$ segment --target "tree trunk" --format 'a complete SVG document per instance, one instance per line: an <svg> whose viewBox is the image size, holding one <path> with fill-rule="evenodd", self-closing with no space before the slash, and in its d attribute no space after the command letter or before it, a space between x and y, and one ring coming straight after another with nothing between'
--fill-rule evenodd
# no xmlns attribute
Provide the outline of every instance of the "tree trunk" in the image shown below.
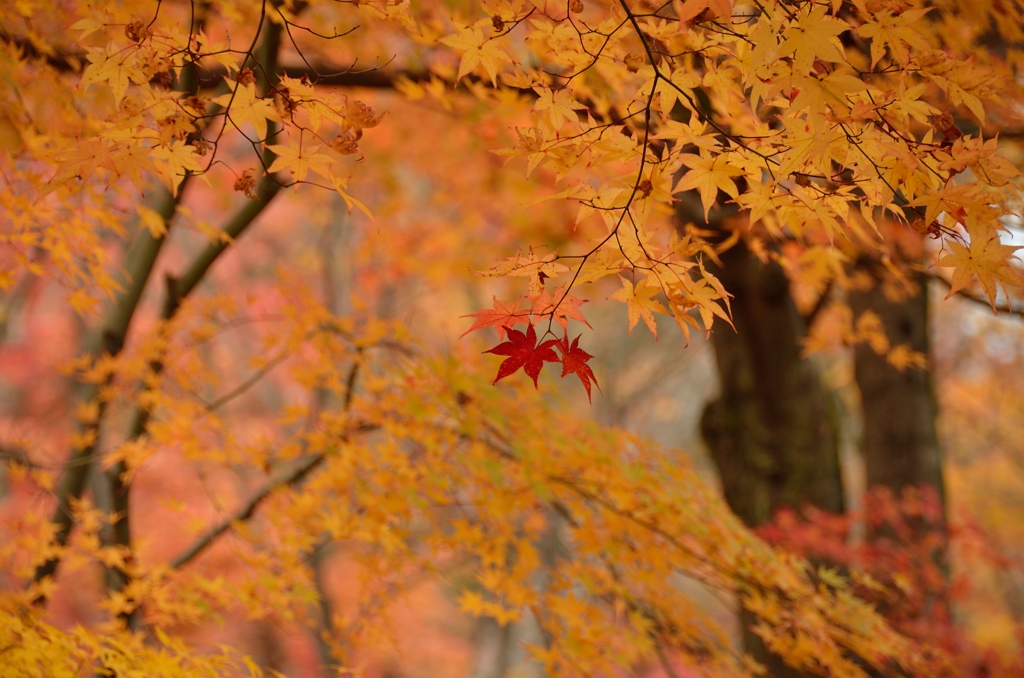
<svg viewBox="0 0 1024 678"><path fill-rule="evenodd" d="M855 347L855 378L861 393L863 426L862 447L868 489L886 487L898 498L905 488L933 488L941 505L937 517L906 518L912 530L908 547L918 551L938 569L938 579L919 572L925 595L921 609L902 609L899 614L926 634L942 634L950 629L948 543L946 527L946 496L942 468L942 457L936 430L937 404L930 367L898 370L865 343ZM896 287L877 276L872 290L851 292L850 305L856 317L869 310L878 315L891 346L903 345L930 358L930 342L928 329L928 282L926 276L907 270L913 296L904 293L902 299L893 293ZM869 534L869 539L897 540L897 534L883 527Z"/></svg>
<svg viewBox="0 0 1024 678"><path fill-rule="evenodd" d="M713 271L735 297L731 304L736 332L724 326L711 334L721 381L721 394L705 408L701 423L702 434L719 469L725 496L731 508L748 526L755 527L771 519L776 510L786 505L795 508L808 504L839 514L844 508L838 449L836 415L814 364L801 357L801 343L806 327L793 302L787 277L778 264L761 264L741 243L722 255L723 267Z"/></svg>
<svg viewBox="0 0 1024 678"><path fill-rule="evenodd" d="M942 471L942 460L935 427L937 408L930 369L908 368L901 372L864 343L855 347L855 377L862 396L863 426L862 446L868 487L885 486L898 493L905 487L927 485L934 488L945 506L945 492ZM881 280L869 291L851 292L850 304L856 318L869 309L880 317L887 338L892 346L904 344L926 356L930 356L927 277L908 271L916 295L906 299L893 300L886 296Z"/></svg>
<svg viewBox="0 0 1024 678"><path fill-rule="evenodd" d="M712 270L732 295L732 317L737 331L721 326L711 334L722 387L719 397L704 408L700 429L720 474L724 495L731 508L748 526L755 527L771 519L776 510L785 506L798 508L808 504L837 514L844 511L836 414L814 363L801 357L801 342L806 328L792 298L787 277L778 263L763 264L752 256L742 242L720 256L724 265ZM742 614L745 650L768 667L768 675L778 678L803 675L768 652L759 638L749 631L753 618L748 614Z"/></svg>

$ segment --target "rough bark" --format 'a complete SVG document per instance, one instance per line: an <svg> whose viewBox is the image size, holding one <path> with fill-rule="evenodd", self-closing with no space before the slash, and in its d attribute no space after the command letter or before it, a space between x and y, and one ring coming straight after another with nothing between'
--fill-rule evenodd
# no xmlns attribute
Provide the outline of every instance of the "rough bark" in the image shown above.
<svg viewBox="0 0 1024 678"><path fill-rule="evenodd" d="M868 487L885 486L898 493L905 487L926 484L936 489L945 505L945 492L942 471L942 458L936 431L937 404L930 370L909 368L901 372L865 344L855 347L855 377L862 396L863 426L862 446ZM870 291L851 292L850 305L856 317L869 310L879 315L890 345L907 344L913 350L930 356L930 343L928 329L928 295L927 278L921 274L908 272L916 294L910 298L893 300L887 296L880 281Z"/></svg>
<svg viewBox="0 0 1024 678"><path fill-rule="evenodd" d="M721 475L724 494L731 508L747 525L755 527L769 520L777 509L786 506L797 508L809 504L838 514L844 510L835 415L814 363L801 357L801 342L806 330L789 291L789 282L781 267L774 263L763 265L741 243L722 255L723 266L713 271L734 296L731 306L736 331L723 327L711 333L721 384L721 394L705 408L701 423L702 433Z"/></svg>

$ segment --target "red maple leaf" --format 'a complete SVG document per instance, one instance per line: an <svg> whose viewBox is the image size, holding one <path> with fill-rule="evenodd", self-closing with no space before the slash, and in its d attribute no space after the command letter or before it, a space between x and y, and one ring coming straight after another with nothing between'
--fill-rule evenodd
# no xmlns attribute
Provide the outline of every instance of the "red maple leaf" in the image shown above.
<svg viewBox="0 0 1024 678"><path fill-rule="evenodd" d="M475 322L462 336L479 329L492 326L497 330L500 338L505 338L505 326L514 326L518 324L529 324L530 311L519 311L520 299L511 304L499 300L493 296L493 308L472 313L460 317L470 317L475 318Z"/></svg>
<svg viewBox="0 0 1024 678"><path fill-rule="evenodd" d="M554 343L562 354L561 362L563 366L561 377L564 377L571 373L575 373L583 384L588 394L588 398L592 403L591 394L591 381L601 389L592 370L587 363L593 356L578 347L579 336L575 338L570 346L567 333L563 338Z"/></svg>
<svg viewBox="0 0 1024 678"><path fill-rule="evenodd" d="M556 340L549 340L537 345L537 338L534 326L530 324L525 333L507 326L503 328L508 334L508 340L485 352L504 356L508 356L499 367L494 383L512 374L521 368L533 379L536 388L538 377L544 362L559 362L559 358L551 347L556 344Z"/></svg>

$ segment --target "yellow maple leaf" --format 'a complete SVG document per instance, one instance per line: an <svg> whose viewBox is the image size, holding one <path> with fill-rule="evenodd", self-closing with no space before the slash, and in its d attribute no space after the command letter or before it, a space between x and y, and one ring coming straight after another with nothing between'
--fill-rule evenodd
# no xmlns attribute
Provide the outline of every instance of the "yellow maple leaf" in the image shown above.
<svg viewBox="0 0 1024 678"><path fill-rule="evenodd" d="M857 29L857 33L863 37L871 39L871 66L872 70L884 54L887 45L894 59L904 67L910 62L911 48L917 51L927 51L930 47L928 42L914 27L932 8L920 8L905 11L898 15L885 11L876 14L873 21L867 21Z"/></svg>
<svg viewBox="0 0 1024 678"><path fill-rule="evenodd" d="M695 282L684 277L669 286L668 295L675 319L689 341L688 324L707 332L711 330L716 315L732 325L729 315L720 302L728 306L728 296L723 294L724 290L717 289L720 285L716 280L714 285L705 278L699 278ZM696 308L703 325L702 329L688 312Z"/></svg>
<svg viewBox="0 0 1024 678"><path fill-rule="evenodd" d="M691 69L683 68L674 69L668 80L660 79L657 90L659 106L663 119L668 119L677 101L682 102L684 106L690 107L687 96L692 96L689 92L701 85L701 77ZM697 116L693 116L691 122L699 124Z"/></svg>
<svg viewBox="0 0 1024 678"><path fill-rule="evenodd" d="M195 146L181 141L174 141L168 146L160 146L153 149L151 154L154 159L162 162L158 166L173 195L177 196L177 191L187 172L201 172L202 168L199 163L198 157Z"/></svg>
<svg viewBox="0 0 1024 678"><path fill-rule="evenodd" d="M336 176L332 171L328 177L331 184L345 202L349 213L351 214L353 207L357 208L373 221L376 219L364 203L352 196L347 191L347 177Z"/></svg>
<svg viewBox="0 0 1024 678"><path fill-rule="evenodd" d="M555 278L569 271L568 267L556 261L556 255L552 253L539 257L531 249L527 257L522 257L520 252L515 257L501 259L495 267L487 271L476 271L481 275L491 277L509 276L514 277L529 277L528 287L531 298L535 298L540 294L542 285L541 276L545 278Z"/></svg>
<svg viewBox="0 0 1024 678"><path fill-rule="evenodd" d="M682 163L691 169L680 178L672 192L677 193L688 190L698 190L701 197L705 218L707 220L710 208L714 204L719 188L733 198L737 198L739 194L738 188L732 178L744 174L743 170L735 166L729 164L724 156L718 154L714 157L702 150L699 156L691 154L682 154L678 157Z"/></svg>
<svg viewBox="0 0 1024 678"><path fill-rule="evenodd" d="M748 191L737 198L736 202L744 209L750 209L749 219L751 224L756 223L775 211L778 206L787 204L791 202L790 196L783 194L776 194L772 185L768 183L756 182L750 182ZM775 220L771 220L771 226Z"/></svg>
<svg viewBox="0 0 1024 678"><path fill-rule="evenodd" d="M146 181L143 175L156 169L152 158L151 149L136 142L120 145L110 156L110 166L117 176L128 176L135 187L143 194L145 193Z"/></svg>
<svg viewBox="0 0 1024 678"><path fill-rule="evenodd" d="M215 98L214 102L227 108L226 115L236 128L240 128L247 123L251 123L256 133L256 140L261 141L266 138L268 126L266 121L282 122L271 100L258 97L253 83L239 85L234 81L224 78L234 92Z"/></svg>
<svg viewBox="0 0 1024 678"><path fill-rule="evenodd" d="M456 34L443 38L439 41L462 53L461 59L456 81L473 71L478 66L482 64L495 87L498 72L503 62L511 62L511 58L493 40L484 36L482 31L478 28L461 27Z"/></svg>
<svg viewBox="0 0 1024 678"><path fill-rule="evenodd" d="M106 48L93 48L88 51L86 57L90 63L83 71L79 84L84 90L94 83L108 83L116 101L120 102L124 97L131 81L144 83L147 79L131 58L112 43Z"/></svg>
<svg viewBox="0 0 1024 678"><path fill-rule="evenodd" d="M908 344L899 344L891 349L886 356L887 362L897 369L899 372L903 372L912 367L919 369L927 369L928 365L927 357L924 353L912 350Z"/></svg>
<svg viewBox="0 0 1024 678"><path fill-rule="evenodd" d="M641 318L657 340L657 328L653 313L655 312L664 314L668 313L664 306L657 300L651 297L662 290L661 284L651 276L645 277L642 281L635 285L630 281L620 276L623 287L608 298L627 303L627 308L630 334Z"/></svg>
<svg viewBox="0 0 1024 678"><path fill-rule="evenodd" d="M271 146L270 149L278 156L271 165L267 171L272 174L285 169L291 170L294 181L299 182L304 181L311 170L330 180L331 176L329 167L330 159L327 155L316 152L322 147L312 144L303 145L301 135L298 142L291 140L282 145Z"/></svg>
<svg viewBox="0 0 1024 678"><path fill-rule="evenodd" d="M67 301L76 312L82 317L91 316L98 316L98 311L95 309L99 301L95 296L91 295L84 289L77 289L69 297Z"/></svg>
<svg viewBox="0 0 1024 678"><path fill-rule="evenodd" d="M57 187L73 178L78 178L84 182L89 180L97 169L107 162L111 154L111 147L100 139L92 138L79 141L57 151L54 158L59 164L54 175L51 179L48 189L44 189L44 193Z"/></svg>
<svg viewBox="0 0 1024 678"><path fill-rule="evenodd" d="M82 41L92 33L102 29L106 26L104 23L91 18L84 18L68 27L68 30L78 30L82 31L79 40Z"/></svg>
<svg viewBox="0 0 1024 678"><path fill-rule="evenodd" d="M960 184L948 182L936 192L928 192L918 197L909 204L916 206L925 206L926 210L924 218L925 223L932 223L943 211L953 215L958 212L961 207L970 208L986 204L988 197L985 193L984 187L969 183Z"/></svg>
<svg viewBox="0 0 1024 678"><path fill-rule="evenodd" d="M580 269L576 279L577 284L592 282L613 274L617 274L627 266L627 262L618 250L610 248L605 248L598 251L596 255L589 257Z"/></svg>
<svg viewBox="0 0 1024 678"><path fill-rule="evenodd" d="M140 224L149 230L153 238L159 238L166 234L167 230L166 223L161 215L155 211L142 205L138 205L136 209L140 219Z"/></svg>
<svg viewBox="0 0 1024 678"><path fill-rule="evenodd" d="M534 106L534 111L546 111L551 131L558 130L565 122L576 121L578 116L574 111L586 108L572 97L572 90L566 88L553 90L547 87L535 87L534 90L538 93L538 98Z"/></svg>
<svg viewBox="0 0 1024 678"><path fill-rule="evenodd" d="M851 28L846 22L826 14L825 6L808 4L799 13L796 20L784 33L785 40L780 47L780 56L794 55L794 73L803 74L809 72L815 59L820 59L830 62L839 62L845 59L843 48L837 36Z"/></svg>
<svg viewBox="0 0 1024 678"><path fill-rule="evenodd" d="M1001 244L997 236L986 238L974 238L969 247L955 241L949 241L951 253L936 261L932 266L954 267L948 298L966 286L973 276L977 276L994 312L997 289L997 280L1003 283L1016 286L1020 284L1019 280L1014 276L1010 261L1012 254L1021 247Z"/></svg>

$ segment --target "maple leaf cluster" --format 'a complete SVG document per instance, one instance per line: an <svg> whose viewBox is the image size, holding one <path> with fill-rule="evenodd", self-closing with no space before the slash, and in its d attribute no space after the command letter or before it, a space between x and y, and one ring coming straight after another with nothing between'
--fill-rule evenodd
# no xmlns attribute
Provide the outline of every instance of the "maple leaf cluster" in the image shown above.
<svg viewBox="0 0 1024 678"><path fill-rule="evenodd" d="M536 388L539 375L545 362L561 363L562 367L561 378L574 373L585 387L589 399L591 399L591 381L597 386L597 381L588 362L593 356L578 347L579 336L575 338L570 345L568 334L558 339L549 339L538 344L536 331L533 324L529 324L526 332L504 327L509 339L485 352L508 357L500 365L493 384L521 369L532 379ZM551 348L558 348L558 354Z"/></svg>
<svg viewBox="0 0 1024 678"><path fill-rule="evenodd" d="M572 319L591 327L579 308L587 301L566 293L564 286L555 290L553 296L542 283L550 274L557 274L560 266L543 258L537 259L532 253L524 266L522 258L515 258L512 265L531 276L531 295L509 303L493 298L493 308L462 316L474 318L474 323L462 336L492 326L506 341L484 352L507 357L499 367L494 383L523 369L537 387L539 375L545 362L561 363L563 377L576 374L591 400L591 383L596 385L597 381L588 362L593 356L579 347L579 335L570 343L568 332L568 321ZM545 318L549 319L549 328L544 335L552 334L550 327L552 322L559 324L564 332L564 337L545 340L538 344L535 322ZM530 309L519 309L523 298L531 302ZM513 328L518 324L527 325L525 332Z"/></svg>

